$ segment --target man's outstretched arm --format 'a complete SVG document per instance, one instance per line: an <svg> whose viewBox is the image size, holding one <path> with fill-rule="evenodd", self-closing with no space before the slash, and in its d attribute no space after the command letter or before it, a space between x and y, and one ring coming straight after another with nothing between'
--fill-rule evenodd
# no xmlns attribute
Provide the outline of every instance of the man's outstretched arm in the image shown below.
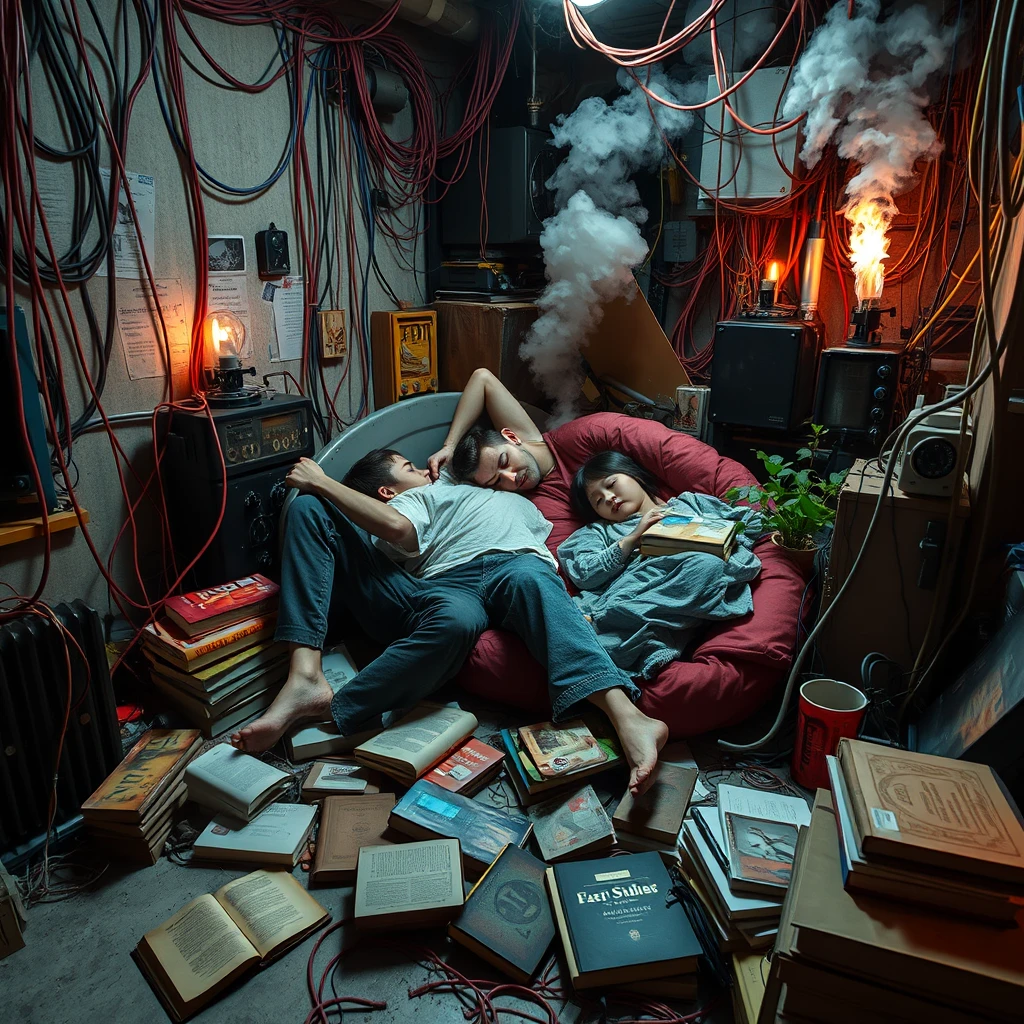
<svg viewBox="0 0 1024 1024"><path fill-rule="evenodd" d="M458 404L443 447L427 461L432 476L435 480L440 470L448 461L458 443L476 422L485 410L496 430L510 429L524 442L542 442L542 434L520 403L492 372L484 368L478 368L472 374Z"/></svg>
<svg viewBox="0 0 1024 1024"><path fill-rule="evenodd" d="M290 470L285 479L286 485L297 488L301 493L311 493L326 499L342 511L350 521L373 535L414 553L418 547L417 532L412 522L384 501L373 498L330 478L315 461L304 457Z"/></svg>

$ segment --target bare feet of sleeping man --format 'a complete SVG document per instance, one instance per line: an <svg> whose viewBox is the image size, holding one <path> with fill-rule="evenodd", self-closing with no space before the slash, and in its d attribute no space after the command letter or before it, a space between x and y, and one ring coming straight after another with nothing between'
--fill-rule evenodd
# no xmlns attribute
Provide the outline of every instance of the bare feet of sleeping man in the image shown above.
<svg viewBox="0 0 1024 1024"><path fill-rule="evenodd" d="M292 726L304 721L328 721L332 718L330 709L333 692L322 671L319 651L296 647L292 654L287 681L265 714L251 724L231 735L232 746L247 752L256 753L271 749Z"/></svg>
<svg viewBox="0 0 1024 1024"><path fill-rule="evenodd" d="M624 690L619 687L590 695L589 700L605 712L612 724L631 770L629 789L634 796L638 796L647 790L651 784L660 751L668 739L668 727L664 722L648 717L634 705Z"/></svg>

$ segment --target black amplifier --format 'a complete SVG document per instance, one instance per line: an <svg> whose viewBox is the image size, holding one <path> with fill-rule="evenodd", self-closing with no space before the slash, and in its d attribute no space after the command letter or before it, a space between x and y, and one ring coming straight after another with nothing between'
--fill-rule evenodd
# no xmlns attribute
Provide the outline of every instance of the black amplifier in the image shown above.
<svg viewBox="0 0 1024 1024"><path fill-rule="evenodd" d="M196 587L213 586L257 572L277 576L277 523L287 492L283 477L301 456L314 456L309 400L299 396L278 394L261 400L258 405L210 409L223 460L222 464L207 412L176 409L162 415L161 431L171 416L162 476L178 566L183 568L198 552L215 527L224 491L224 465L227 481L224 517L219 529L186 583Z"/></svg>
<svg viewBox="0 0 1024 1024"><path fill-rule="evenodd" d="M842 440L846 447L875 452L888 435L900 379L902 349L878 346L870 348L838 347L827 348L822 352L814 408L814 422L824 425L831 433L829 441L837 434L845 434Z"/></svg>

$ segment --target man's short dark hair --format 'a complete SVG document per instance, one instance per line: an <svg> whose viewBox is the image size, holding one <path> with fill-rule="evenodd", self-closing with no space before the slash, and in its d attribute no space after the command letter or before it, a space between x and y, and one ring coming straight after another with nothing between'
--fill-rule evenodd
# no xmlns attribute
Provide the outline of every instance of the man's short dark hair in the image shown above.
<svg viewBox="0 0 1024 1024"><path fill-rule="evenodd" d="M374 449L356 462L345 476L342 483L370 497L379 498L379 488L394 483L394 466L396 458L404 458L395 449Z"/></svg>
<svg viewBox="0 0 1024 1024"><path fill-rule="evenodd" d="M481 426L476 426L466 433L456 447L451 460L451 471L459 482L471 481L479 467L481 449L491 447L499 447L507 441L498 430Z"/></svg>

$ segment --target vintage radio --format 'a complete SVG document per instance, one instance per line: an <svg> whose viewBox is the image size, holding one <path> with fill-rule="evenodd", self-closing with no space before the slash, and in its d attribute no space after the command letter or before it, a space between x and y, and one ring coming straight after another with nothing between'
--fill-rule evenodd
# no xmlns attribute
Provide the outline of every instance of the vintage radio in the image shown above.
<svg viewBox="0 0 1024 1024"><path fill-rule="evenodd" d="M887 347L856 348L845 346L828 348L822 352L814 408L814 422L824 425L834 435L845 434L844 443L847 447L863 447L866 451L876 451L889 432L900 376L901 350Z"/></svg>
<svg viewBox="0 0 1024 1024"><path fill-rule="evenodd" d="M438 391L436 312L432 310L415 311L376 311L371 314L371 337L373 364L374 407L379 408L416 395Z"/></svg>

